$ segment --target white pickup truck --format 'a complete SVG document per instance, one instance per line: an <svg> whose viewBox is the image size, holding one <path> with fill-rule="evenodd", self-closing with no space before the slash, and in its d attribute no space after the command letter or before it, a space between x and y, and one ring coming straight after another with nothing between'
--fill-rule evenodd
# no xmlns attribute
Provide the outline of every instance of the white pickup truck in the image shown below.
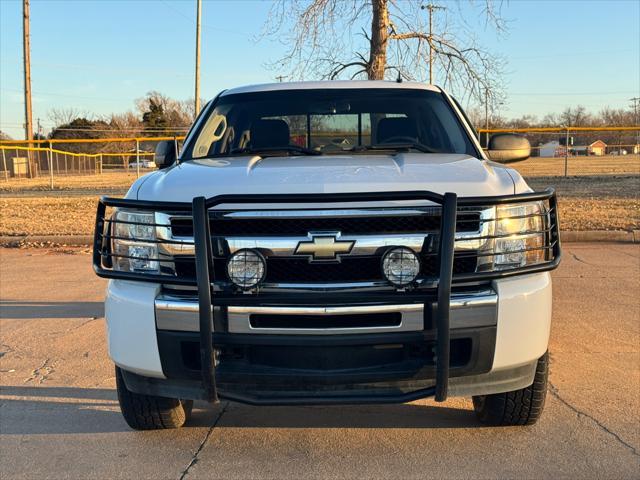
<svg viewBox="0 0 640 480"><path fill-rule="evenodd" d="M154 160L160 169L137 180L124 199L104 198L98 204L93 261L97 274L110 279L105 297L109 353L116 366L118 396L124 418L133 429L179 428L190 417L193 401L227 399L256 405L345 404L408 402L425 397L471 396L480 422L496 425L532 425L542 413L546 391L552 294L550 272L561 261L555 192L533 192L516 171L503 164L529 157L529 141L516 135L493 135L485 154L460 104L438 87L409 82L337 81L268 84L226 90L205 106L189 132L179 155L176 142L159 143Z"/></svg>

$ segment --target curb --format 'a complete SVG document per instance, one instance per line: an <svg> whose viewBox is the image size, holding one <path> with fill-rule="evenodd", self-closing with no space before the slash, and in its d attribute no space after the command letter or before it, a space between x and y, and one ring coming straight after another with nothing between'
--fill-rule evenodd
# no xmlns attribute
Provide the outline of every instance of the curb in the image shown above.
<svg viewBox="0 0 640 480"><path fill-rule="evenodd" d="M11 247L34 244L33 246L90 246L93 242L93 235L41 235L39 236L0 236L0 246ZM561 241L566 243L591 242L640 243L640 230L635 230L631 231L561 231Z"/></svg>
<svg viewBox="0 0 640 480"><path fill-rule="evenodd" d="M627 243L640 243L640 230L635 230L631 231L562 231L560 236L562 242L570 243L581 242L604 242Z"/></svg>
<svg viewBox="0 0 640 480"><path fill-rule="evenodd" d="M11 247L17 247L22 245L31 246L89 246L93 244L93 235L42 235L40 236L0 236L0 246Z"/></svg>

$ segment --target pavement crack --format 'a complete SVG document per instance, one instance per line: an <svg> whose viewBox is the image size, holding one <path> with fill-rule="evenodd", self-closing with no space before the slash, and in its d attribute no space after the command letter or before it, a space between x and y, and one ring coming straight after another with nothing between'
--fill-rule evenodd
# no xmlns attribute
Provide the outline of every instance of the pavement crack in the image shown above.
<svg viewBox="0 0 640 480"><path fill-rule="evenodd" d="M570 251L571 256L577 261L586 265L593 266L597 266L584 260L577 256L575 253L571 252Z"/></svg>
<svg viewBox="0 0 640 480"><path fill-rule="evenodd" d="M53 367L54 363L52 362L50 358L47 358L40 367L36 368L31 372L31 376L25 379L23 383L27 383L31 381L38 382L36 383L41 384L48 378L51 373L55 371Z"/></svg>
<svg viewBox="0 0 640 480"><path fill-rule="evenodd" d="M622 250L618 250L618 249L613 248L610 250L612 250L618 253L629 256L636 259L640 260L640 256L629 253Z"/></svg>
<svg viewBox="0 0 640 480"><path fill-rule="evenodd" d="M229 403L227 402L222 408L218 416L217 416L198 447L194 453L189 463L181 473L179 480L184 480L188 474L190 470L198 461L199 455L205 446L218 423L228 407Z"/></svg>
<svg viewBox="0 0 640 480"><path fill-rule="evenodd" d="M2 343L0 343L0 349L1 347L0 354L0 358L1 358L8 353L10 353L14 351L14 349L10 346L6 344Z"/></svg>
<svg viewBox="0 0 640 480"><path fill-rule="evenodd" d="M590 420L598 426L600 430L613 437L619 443L632 452L635 456L640 457L640 452L632 445L627 442L619 435L594 417L576 407L566 400L561 396L557 387L550 382L549 383L549 392L563 404L576 414L578 418L584 417Z"/></svg>
<svg viewBox="0 0 640 480"><path fill-rule="evenodd" d="M66 329L67 330L61 331L56 331L49 333L50 336L59 337L57 336L62 336L67 334L70 332L77 330L90 323L103 317L91 317L78 324Z"/></svg>

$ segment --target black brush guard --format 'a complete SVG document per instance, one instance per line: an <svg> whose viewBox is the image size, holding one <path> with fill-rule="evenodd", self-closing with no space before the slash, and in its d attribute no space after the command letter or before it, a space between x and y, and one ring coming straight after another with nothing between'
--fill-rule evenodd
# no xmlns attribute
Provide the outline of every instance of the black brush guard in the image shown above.
<svg viewBox="0 0 640 480"><path fill-rule="evenodd" d="M541 192L489 197L459 197L454 193L438 194L426 191L414 191L362 193L312 194L267 194L222 195L210 198L196 197L191 204L180 202L159 202L109 198L104 197L99 201L96 219L93 255L94 270L101 277L117 279L153 282L165 284L197 286L199 309L199 333L201 372L201 399L216 402L221 398L257 405L377 403L402 403L432 396L439 402L446 400L448 392L450 354L450 328L449 323L451 288L454 283L484 281L511 276L553 270L559 263L561 254L558 224L557 200L553 188ZM216 386L214 344L224 343L229 334L220 319L214 317L212 307L218 299L213 290L214 274L209 209L225 204L310 204L364 202L394 202L399 201L429 201L442 207L438 249L439 274L436 290L436 377L434 386L406 393L390 394L338 396L319 396L299 398L293 397L272 399L255 397L231 392L219 392ZM510 270L457 274L453 276L453 268L457 212L459 207L491 206L548 200L548 223L544 231L526 233L545 233L546 243L541 249L547 252L548 262ZM111 219L105 217L107 207L134 209L138 211L167 211L192 214L195 250L196 278L183 278L161 274L150 274L112 270L104 265L106 259L118 257L109 251ZM434 298L432 291L424 297ZM174 243L169 241L155 241L159 243Z"/></svg>

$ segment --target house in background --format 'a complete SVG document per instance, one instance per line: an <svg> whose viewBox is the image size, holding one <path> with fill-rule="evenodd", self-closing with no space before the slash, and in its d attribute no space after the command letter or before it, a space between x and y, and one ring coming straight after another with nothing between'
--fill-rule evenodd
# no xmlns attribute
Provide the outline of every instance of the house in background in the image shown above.
<svg viewBox="0 0 640 480"><path fill-rule="evenodd" d="M592 155L597 156L601 156L606 154L607 144L601 140L597 140L587 145L576 145L570 146L569 153L571 155L577 155L588 156ZM559 141L554 140L540 145L539 147L539 157L564 157L566 147Z"/></svg>
<svg viewBox="0 0 640 480"><path fill-rule="evenodd" d="M575 145L570 148L570 155L591 156L600 156L605 155L607 144L601 140L597 140L587 145Z"/></svg>
<svg viewBox="0 0 640 480"><path fill-rule="evenodd" d="M588 146L588 153L589 155L593 155L600 156L605 155L607 144L601 140L596 140Z"/></svg>

